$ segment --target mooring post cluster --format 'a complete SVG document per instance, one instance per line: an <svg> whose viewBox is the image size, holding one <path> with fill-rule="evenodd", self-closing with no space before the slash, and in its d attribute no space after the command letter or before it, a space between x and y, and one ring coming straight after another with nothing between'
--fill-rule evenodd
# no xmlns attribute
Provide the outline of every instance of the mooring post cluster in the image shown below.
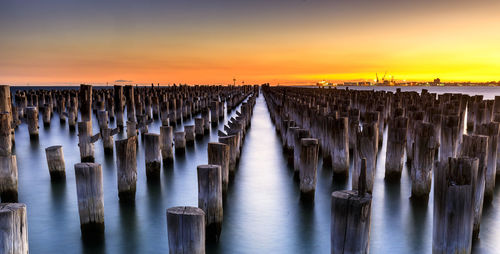
<svg viewBox="0 0 500 254"><path fill-rule="evenodd" d="M199 208L188 207L172 208L167 211L170 253L205 253L205 237L211 241L219 241L222 224L222 203L228 189L230 167L233 173L241 153L242 143L248 127L259 90L259 86L192 86L144 87L114 85L111 89L82 84L79 89L64 89L50 90L42 89L16 90L12 100L10 86L0 86L0 194L2 203L0 205L1 243L0 253L28 253L26 205L18 203L18 185L16 156L13 152L15 128L25 121L31 139L38 139L40 116L45 128L49 128L54 114L58 115L61 127L68 123L69 132L78 131L78 145L80 152L80 162L74 165L81 233L84 240L102 240L105 234L103 176L101 164L96 162L103 156L95 154L94 143L101 140L105 154L116 153L117 195L120 202L131 203L135 201L138 176L137 153L140 138L144 144L146 177L148 182L160 180L161 163L171 165L175 158L174 153L183 153L187 146L191 146L210 132L210 126L216 127L226 114L238 109L234 117L228 120L223 134L219 133L221 140L232 137L228 143L208 143L208 165L198 166ZM66 167L62 145L53 144L45 149L48 171L52 182L66 179ZM156 119L161 122L159 134L151 133L148 127ZM194 118L194 125L184 125L184 131L175 131L175 125ZM114 141L113 137L125 129L125 138ZM94 132L92 114L97 118L98 132Z"/></svg>
<svg viewBox="0 0 500 254"><path fill-rule="evenodd" d="M289 87L271 87L265 84L262 89L266 104L294 177L302 202L314 203L319 161L325 170L331 170L334 180L351 178L352 189L331 192L331 253L367 253L369 248L372 194L377 187L377 164L384 164L386 182L399 182L406 171L411 181L411 198L426 203L433 188L433 253L470 253L473 240L479 238L483 206L492 202L499 165L500 97L491 100L464 94L435 94L423 89L421 93L413 92L340 89L324 89ZM206 164L197 166L198 207L182 206L169 208L166 212L170 253L205 253L205 242L218 242L223 228L223 203L238 170L238 163L243 153L245 138L251 125L253 110L260 92L260 86L198 86L176 85L167 87L120 85L104 88L81 85L79 89L19 89L11 96L10 86L0 86L0 221L1 253L28 253L26 206L18 202L18 171L15 150L15 129L24 121L31 140L38 139L40 117L45 129L50 128L54 115L58 115L60 124L72 133L77 129L80 160L74 167L82 239L101 239L105 236L104 207L103 175L100 161L104 156L95 153L94 144L100 141L106 155L116 154L117 193L116 199L128 205L135 202L139 169L144 171L148 183L160 181L162 167L171 169L175 160L192 151L211 133L217 133L217 142L208 142ZM64 152L70 149L51 143L45 150L50 179L55 182L66 179ZM139 143L144 147L145 164L137 165ZM157 134L152 126L155 121L161 125ZM385 163L377 163L378 155L386 157ZM380 155L385 141L386 153Z"/></svg>
<svg viewBox="0 0 500 254"><path fill-rule="evenodd" d="M224 131L218 130L219 142L209 142L207 148L208 164L197 166L198 186L198 207L174 207L167 209L167 219L169 246L170 253L205 253L205 242L218 242L222 231L223 215L223 202L231 179L230 175L234 175L246 132L249 127L253 110L259 91L259 87L255 86L245 91L243 96L237 96L238 100L232 100L231 108L235 108L241 102L240 110L236 112L236 117L229 119L224 127ZM210 111L224 116L223 103L219 104L212 101L210 105ZM225 118L217 116L211 118L212 123Z"/></svg>
<svg viewBox="0 0 500 254"><path fill-rule="evenodd" d="M357 190L361 173L364 169L365 192L371 193L376 186L374 181L378 155L384 142L384 132L387 131L387 147L385 157L385 180L389 182L400 182L404 167L408 168L411 181L411 197L421 202L428 202L434 175L434 234L446 234L437 230L445 220L450 219L457 228L452 230L455 238L448 241L442 236L433 238L433 248L437 253L469 251L472 239L478 239L483 205L492 201L498 168L500 107L500 97L490 100L485 100L482 95L474 96L447 93L438 95L423 89L421 93L415 92L402 92L399 87L395 92L385 91L341 89L325 89L290 87L277 87L263 86L263 92L270 115L290 161L299 162L306 162L295 149L302 149L296 139L314 138L318 140L319 152L323 161L323 167L331 168L334 179L345 179L349 176L350 160L352 156L352 188ZM336 229L332 228L332 253L353 253L359 251L338 242ZM465 217L460 217L460 221L451 217L455 210L447 208L447 204L455 206L461 213L468 214L467 221L471 220L471 225L465 223ZM448 185L453 193L456 188L468 188L467 194L445 194ZM452 172L462 172L468 164L469 176L457 175ZM471 165L469 158L476 161L477 166ZM363 231L351 227L358 234ZM337 217L332 215L332 226ZM364 235L357 235L358 239L363 239ZM302 130L309 131L308 137ZM462 200L466 195L470 200ZM334 206L332 197L332 213Z"/></svg>

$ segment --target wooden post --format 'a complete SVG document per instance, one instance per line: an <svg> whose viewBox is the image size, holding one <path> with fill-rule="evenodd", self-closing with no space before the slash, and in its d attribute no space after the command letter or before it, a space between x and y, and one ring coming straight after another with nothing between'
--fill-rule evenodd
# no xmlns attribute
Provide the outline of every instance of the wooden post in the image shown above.
<svg viewBox="0 0 500 254"><path fill-rule="evenodd" d="M460 132L464 131L459 128L460 120L459 116L455 115L444 115L441 124L440 154L440 161L447 161L449 157L455 157L457 156Z"/></svg>
<svg viewBox="0 0 500 254"><path fill-rule="evenodd" d="M204 211L206 216L206 240L214 242L218 242L221 233L223 217L222 186L222 182L221 167L218 165L197 165L198 185L198 207Z"/></svg>
<svg viewBox="0 0 500 254"><path fill-rule="evenodd" d="M172 163L174 159L173 149L172 144L173 146L173 128L170 126L161 126L160 129L160 137L161 143L160 145L162 157L164 164L167 163Z"/></svg>
<svg viewBox="0 0 500 254"><path fill-rule="evenodd" d="M90 122L90 126L92 126L92 86L90 85L81 84L80 86L79 97L79 102L81 118L82 122L88 121Z"/></svg>
<svg viewBox="0 0 500 254"><path fill-rule="evenodd" d="M159 180L160 176L161 166L160 140L160 135L151 133L147 133L144 135L145 145L145 154L146 174L148 181Z"/></svg>
<svg viewBox="0 0 500 254"><path fill-rule="evenodd" d="M137 136L137 123L133 121L128 121L127 119L127 124L126 129L127 133L127 137L130 137Z"/></svg>
<svg viewBox="0 0 500 254"><path fill-rule="evenodd" d="M219 108L219 102L217 101L211 101L210 104L210 108L211 124L216 126L218 124L219 116L218 118Z"/></svg>
<svg viewBox="0 0 500 254"><path fill-rule="evenodd" d="M480 223L482 215L483 204L484 200L485 182L485 176L487 168L488 137L480 135L463 135L463 142L461 148L460 156L465 156L479 159L478 166L476 182L474 194L474 216L473 235L473 239L477 239L479 235L480 227Z"/></svg>
<svg viewBox="0 0 500 254"><path fill-rule="evenodd" d="M300 174L300 182L301 198L309 201L314 200L316 183L317 179L317 171L318 155L319 147L317 139L307 138L301 139L299 168Z"/></svg>
<svg viewBox="0 0 500 254"><path fill-rule="evenodd" d="M107 154L112 154L113 152L113 140L114 142L113 135L113 130L108 127L109 120L108 119L108 112L106 111L98 111L98 119L100 130L101 137L103 145L104 151ZM118 131L119 129L115 130Z"/></svg>
<svg viewBox="0 0 500 254"><path fill-rule="evenodd" d="M133 136L125 139L115 141L116 149L117 179L118 187L118 194L120 202L134 202L136 193L137 171L137 162L136 158L137 154L136 152L137 146L137 136Z"/></svg>
<svg viewBox="0 0 500 254"><path fill-rule="evenodd" d="M292 165L293 167L294 153L294 142L295 132L300 129L299 127L295 126L294 127L290 127L288 128L285 140L283 144L286 152L288 156L288 163Z"/></svg>
<svg viewBox="0 0 500 254"><path fill-rule="evenodd" d="M60 120L60 122L61 124L66 122L66 101L64 97L60 97L58 100L57 105L58 103L58 113Z"/></svg>
<svg viewBox="0 0 500 254"><path fill-rule="evenodd" d="M169 126L170 124L169 109L169 105L168 101L163 101L161 102L160 111L160 117L162 124L162 126Z"/></svg>
<svg viewBox="0 0 500 254"><path fill-rule="evenodd" d="M331 148L332 167L334 175L346 177L349 175L349 132L348 117L341 117L337 119L329 118L329 125L332 128L328 131L331 144L330 150Z"/></svg>
<svg viewBox="0 0 500 254"><path fill-rule="evenodd" d="M18 175L16 155L11 155L7 156L0 156L0 198L3 203L14 203L18 202Z"/></svg>
<svg viewBox="0 0 500 254"><path fill-rule="evenodd" d="M433 253L470 253L472 244L472 236L474 216L474 196L478 166L478 159L466 157L454 158L450 157L448 162L442 160L435 174L434 202L433 221L433 242L432 249Z"/></svg>
<svg viewBox="0 0 500 254"><path fill-rule="evenodd" d="M46 127L50 127L51 115L51 110L49 105L48 104L44 104L42 108L41 106L42 112L42 120L45 128Z"/></svg>
<svg viewBox="0 0 500 254"><path fill-rule="evenodd" d="M229 170L229 174L230 176L234 176L235 171L236 167L237 157L237 149L238 143L237 136L233 135L228 135L230 136L225 136L223 137L219 136L219 142L228 145L230 148L230 153Z"/></svg>
<svg viewBox="0 0 500 254"><path fill-rule="evenodd" d="M46 157L48 165L48 167L51 178L52 181L56 181L58 180L65 179L66 175L65 174L65 164L63 152L63 147L59 145L55 145L57 146L52 146L48 147L45 149L46 153Z"/></svg>
<svg viewBox="0 0 500 254"><path fill-rule="evenodd" d="M372 193L376 166L376 159L378 143L378 124L375 122L371 122L363 125L362 131L358 131L357 136L356 148L354 150L354 165L353 170L352 183L353 189L356 189L358 185L358 180L360 176L361 171L362 159L365 159L367 164L366 173L367 192Z"/></svg>
<svg viewBox="0 0 500 254"><path fill-rule="evenodd" d="M485 191L484 198L487 203L491 202L493 197L495 185L497 165L497 152L498 148L497 146L498 142L499 128L499 123L495 122L489 122L491 123L479 124L475 126L475 130L476 134L488 136L487 165L485 176Z"/></svg>
<svg viewBox="0 0 500 254"><path fill-rule="evenodd" d="M10 156L12 153L12 148L11 129L10 114L7 112L0 112L0 156Z"/></svg>
<svg viewBox="0 0 500 254"><path fill-rule="evenodd" d="M0 253L11 254L28 254L29 252L27 218L26 204L16 203L0 203Z"/></svg>
<svg viewBox="0 0 500 254"><path fill-rule="evenodd" d="M70 130L74 130L77 123L78 117L78 102L76 98L77 97L70 97L69 105L70 107L68 110L68 122L69 128Z"/></svg>
<svg viewBox="0 0 500 254"><path fill-rule="evenodd" d="M92 136L92 126L89 120L85 122L78 122L78 129L79 143L78 145L80 149L81 162L94 162L94 144L98 139L100 135L98 133L96 136Z"/></svg>
<svg viewBox="0 0 500 254"><path fill-rule="evenodd" d="M105 228L104 223L104 207L103 194L102 171L101 165L96 163L77 163L75 166L75 175L77 192L78 206L79 211L82 237L84 239L99 239L103 237Z"/></svg>
<svg viewBox="0 0 500 254"><path fill-rule="evenodd" d="M418 122L414 129L415 136L415 142L413 146L413 157L411 170L412 190L412 197L417 198L422 198L427 197L430 191L432 180L432 174L434 162L435 151L437 148L434 126L430 123Z"/></svg>
<svg viewBox="0 0 500 254"><path fill-rule="evenodd" d="M394 118L390 118L388 122L388 138L386 153L385 178L390 181L395 180L399 181L401 177L401 174L404 162L404 156L406 144L406 136L408 123L408 119L404 117L398 117Z"/></svg>
<svg viewBox="0 0 500 254"><path fill-rule="evenodd" d="M136 121L135 118L136 113L135 110L135 105L134 90L132 86L130 85L128 85L124 87L124 91L126 99L127 119L127 120L131 122L135 122ZM128 126L128 121L127 124Z"/></svg>
<svg viewBox="0 0 500 254"><path fill-rule="evenodd" d="M225 196L227 192L229 180L229 174L230 152L230 148L227 144L213 142L209 142L207 150L208 150L208 164L217 165L221 166L222 182L222 186L223 196Z"/></svg>
<svg viewBox="0 0 500 254"><path fill-rule="evenodd" d="M184 128L186 144L189 145L194 145L195 137L195 126L193 125L185 125Z"/></svg>
<svg viewBox="0 0 500 254"><path fill-rule="evenodd" d="M114 89L114 107L117 127L121 129L122 128L124 127L124 121L123 102L123 87L115 84Z"/></svg>
<svg viewBox="0 0 500 254"><path fill-rule="evenodd" d="M310 134L309 130L305 129L297 129L294 131L293 144L293 159L294 177L296 177L296 179L300 179L300 165L301 155L300 155L302 150L301 148L302 144L301 140L304 138L309 138Z"/></svg>
<svg viewBox="0 0 500 254"><path fill-rule="evenodd" d="M179 132L175 132L174 135L175 148L176 152L181 152L181 153L185 152L185 151L186 144L185 133L181 131Z"/></svg>
<svg viewBox="0 0 500 254"><path fill-rule="evenodd" d="M203 138L204 134L204 119L202 118L195 118L195 134L197 139L199 139Z"/></svg>
<svg viewBox="0 0 500 254"><path fill-rule="evenodd" d="M369 249L370 228L371 214L371 202L372 198L370 194L364 192L366 185L366 180L361 179L366 175L366 162L363 158L361 161L361 169L359 182L358 191L336 191L332 193L331 197L331 253L368 253Z"/></svg>
<svg viewBox="0 0 500 254"><path fill-rule="evenodd" d="M203 110L202 108L202 117L204 121L204 130L205 134L208 134L210 131L210 115L209 110L208 108L204 108Z"/></svg>
<svg viewBox="0 0 500 254"><path fill-rule="evenodd" d="M202 209L194 207L171 207L166 211L167 222L169 253L172 254L182 254L186 253L195 254L205 254L205 214Z"/></svg>
<svg viewBox="0 0 500 254"><path fill-rule="evenodd" d="M29 132L30 138L38 138L39 129L38 120L38 111L36 107L27 107L26 109L28 130Z"/></svg>

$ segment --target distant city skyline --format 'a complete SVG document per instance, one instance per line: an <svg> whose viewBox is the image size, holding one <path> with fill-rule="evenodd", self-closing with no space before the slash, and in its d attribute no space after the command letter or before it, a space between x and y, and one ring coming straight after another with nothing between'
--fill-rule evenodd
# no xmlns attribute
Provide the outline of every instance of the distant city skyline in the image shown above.
<svg viewBox="0 0 500 254"><path fill-rule="evenodd" d="M69 0L26 1L4 0L0 2L0 83L12 85L73 85L84 83L103 85L107 83L156 84L232 84L235 77L237 83L310 84L323 80L335 82L357 80L374 81L376 73L392 75L396 80L429 81L439 78L444 82L464 81L485 82L500 80L500 32L499 1L489 0L468 1L464 0L410 1L382 0L378 1L360 0L283 0L227 1L223 0L163 1L156 0L140 1L79 1Z"/></svg>

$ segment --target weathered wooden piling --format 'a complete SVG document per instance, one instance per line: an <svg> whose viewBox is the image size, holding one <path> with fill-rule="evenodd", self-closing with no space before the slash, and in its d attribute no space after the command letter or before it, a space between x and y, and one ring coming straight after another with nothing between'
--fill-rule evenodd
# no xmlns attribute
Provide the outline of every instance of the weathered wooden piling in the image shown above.
<svg viewBox="0 0 500 254"><path fill-rule="evenodd" d="M198 207L204 211L206 216L206 239L209 241L218 242L222 228L223 214L222 187L222 181L221 166L208 164L210 165L197 165L198 185Z"/></svg>
<svg viewBox="0 0 500 254"><path fill-rule="evenodd" d="M330 127L328 131L330 140L330 144L329 148L332 162L331 163L334 175L346 177L349 175L349 132L348 117L341 117L336 119L332 118L328 120L328 127Z"/></svg>
<svg viewBox="0 0 500 254"><path fill-rule="evenodd" d="M434 202L433 219L433 236L432 253L470 253L472 244L472 238L474 215L474 196L478 166L478 159L466 157L452 158L450 156L449 161L441 161L440 166L436 169L435 174Z"/></svg>
<svg viewBox="0 0 500 254"><path fill-rule="evenodd" d="M368 253L369 249L370 228L371 216L371 202L372 198L370 194L365 192L367 187L364 178L366 171L366 161L363 159L361 163L360 179L355 182L359 183L358 191L350 191L346 190L333 192L331 196L331 253Z"/></svg>
<svg viewBox="0 0 500 254"><path fill-rule="evenodd" d="M118 133L119 129L114 130L109 128L108 126L109 120L107 111L98 111L98 119L100 130L100 136L102 140L104 151L107 154L112 154L113 152L113 148L114 142L113 135L117 133Z"/></svg>
<svg viewBox="0 0 500 254"><path fill-rule="evenodd" d="M219 102L217 101L211 101L210 104L210 113L211 119L210 117L211 124L216 126L218 124L219 118L218 113L219 115Z"/></svg>
<svg viewBox="0 0 500 254"><path fill-rule="evenodd" d="M195 207L171 207L166 211L168 236L169 254L183 254L187 253L194 254L205 254L205 213L202 209Z"/></svg>
<svg viewBox="0 0 500 254"><path fill-rule="evenodd" d="M204 108L203 110L202 108L202 117L204 121L204 130L205 134L206 134L210 132L210 112L208 108Z"/></svg>
<svg viewBox="0 0 500 254"><path fill-rule="evenodd" d="M10 156L12 153L12 148L11 129L10 114L7 112L0 112L0 156Z"/></svg>
<svg viewBox="0 0 500 254"><path fill-rule="evenodd" d="M185 134L183 131L179 131L174 133L175 151L178 152L185 152L186 142Z"/></svg>
<svg viewBox="0 0 500 254"><path fill-rule="evenodd" d="M92 86L83 84L81 86L80 84L79 97L79 105L81 118L82 122L90 121L90 126L92 126Z"/></svg>
<svg viewBox="0 0 500 254"><path fill-rule="evenodd" d="M123 102L123 87L118 85L114 85L114 108L116 120L116 124L119 129L120 127L120 129L124 127L124 121Z"/></svg>
<svg viewBox="0 0 500 254"><path fill-rule="evenodd" d="M75 164L75 174L80 221L82 237L84 239L98 239L103 238L105 229L104 222L104 205L103 194L102 171L101 165L96 163L90 163L79 163Z"/></svg>
<svg viewBox="0 0 500 254"><path fill-rule="evenodd" d="M225 196L227 192L229 180L229 175L230 153L230 146L222 143L210 142L207 149L208 159L208 164L217 165L221 166L222 184L222 188L223 196Z"/></svg>
<svg viewBox="0 0 500 254"><path fill-rule="evenodd" d="M93 136L92 135L92 126L90 121L85 121L87 122L78 122L78 129L79 143L78 145L80 149L81 162L94 162L94 143L99 139L100 135L99 133Z"/></svg>
<svg viewBox="0 0 500 254"><path fill-rule="evenodd" d="M128 120L126 121L135 122L135 117L136 114L135 107L134 88L130 85L128 85L124 87L124 91L126 99L127 119ZM127 122L127 126L128 126L128 122Z"/></svg>
<svg viewBox="0 0 500 254"><path fill-rule="evenodd" d="M355 147L356 140L356 136L354 135L359 127L360 121L360 113L359 109L350 109L349 112L348 122L349 128L348 132L349 140L349 148L352 149Z"/></svg>
<svg viewBox="0 0 500 254"><path fill-rule="evenodd" d="M460 140L460 136L459 132L464 131L460 129L460 120L459 116L455 115L444 115L442 119L441 131L440 156L440 161L447 161L449 157L456 157L458 152L458 145Z"/></svg>
<svg viewBox="0 0 500 254"><path fill-rule="evenodd" d="M371 193L373 189L373 185L376 167L376 159L378 143L378 123L371 123L363 124L363 129L357 132L356 145L354 149L354 165L352 175L352 183L353 189L356 189L358 185L358 180L361 173L362 159L365 159L367 165L366 170L366 174L367 192Z"/></svg>
<svg viewBox="0 0 500 254"><path fill-rule="evenodd" d="M137 128L137 124L136 122L127 120L126 133L127 131L127 137L130 137L137 136L138 131Z"/></svg>
<svg viewBox="0 0 500 254"><path fill-rule="evenodd" d="M301 199L310 201L314 199L315 194L315 190L317 178L317 168L319 147L317 139L307 138L301 139L300 152L299 170L300 174L300 183Z"/></svg>
<svg viewBox="0 0 500 254"><path fill-rule="evenodd" d="M401 174L404 162L404 158L406 143L406 138L408 122L408 119L404 117L397 117L395 118L390 118L388 121L388 137L386 153L385 174L385 178L390 181L395 180L399 181L401 177Z"/></svg>
<svg viewBox="0 0 500 254"><path fill-rule="evenodd" d="M68 122L69 128L70 130L74 130L77 124L78 116L78 102L76 98L77 97L70 97L68 113Z"/></svg>
<svg viewBox="0 0 500 254"><path fill-rule="evenodd" d="M160 138L161 142L160 145L162 157L164 164L173 162L174 158L173 147L173 128L170 126L161 126L160 129Z"/></svg>
<svg viewBox="0 0 500 254"><path fill-rule="evenodd" d="M415 126L415 142L413 146L413 157L411 170L412 190L412 198L420 198L427 197L430 191L432 180L432 173L434 166L434 158L437 147L435 132L433 125L429 123L417 122L417 126Z"/></svg>
<svg viewBox="0 0 500 254"><path fill-rule="evenodd" d="M41 106L42 112L42 120L45 128L46 127L50 127L51 115L51 110L49 105L48 104L44 104L42 108Z"/></svg>
<svg viewBox="0 0 500 254"><path fill-rule="evenodd" d="M487 163L485 175L485 189L484 198L486 202L491 202L493 197L495 185L497 165L497 158L499 127L499 123L495 122L489 122L491 123L479 124L475 126L475 130L476 134L483 135L488 137Z"/></svg>
<svg viewBox="0 0 500 254"><path fill-rule="evenodd" d="M160 149L160 135L151 133L147 133L144 135L145 147L145 156L146 174L148 181L155 180L159 180L160 176L161 166L161 158L162 160Z"/></svg>
<svg viewBox="0 0 500 254"><path fill-rule="evenodd" d="M195 126L193 125L185 125L184 128L186 144L189 145L193 145L195 140Z"/></svg>
<svg viewBox="0 0 500 254"><path fill-rule="evenodd" d="M460 156L474 157L479 159L478 166L476 182L474 194L474 214L473 237L475 239L477 239L479 234L484 199L485 185L485 176L487 168L488 142L488 137L480 135L463 135L463 142L461 148Z"/></svg>
<svg viewBox="0 0 500 254"><path fill-rule="evenodd" d="M26 110L26 116L28 129L30 137L31 138L38 138L39 129L38 120L38 109L35 107L27 107Z"/></svg>
<svg viewBox="0 0 500 254"><path fill-rule="evenodd" d="M197 139L201 139L204 135L204 119L202 118L195 118L195 134Z"/></svg>
<svg viewBox="0 0 500 254"><path fill-rule="evenodd" d="M17 161L15 155L9 155L7 156L0 156L0 196L2 203L14 203L18 202L18 178Z"/></svg>
<svg viewBox="0 0 500 254"><path fill-rule="evenodd" d="M47 162L50 175L52 181L56 181L58 180L65 179L66 175L65 174L65 164L63 152L63 147L59 145L55 145L57 146L52 146L45 148Z"/></svg>
<svg viewBox="0 0 500 254"><path fill-rule="evenodd" d="M304 138L310 138L310 134L309 130L305 129L298 129L294 131L293 144L293 159L294 177L296 177L296 179L300 179L300 160L301 148L302 142L300 141Z"/></svg>
<svg viewBox="0 0 500 254"><path fill-rule="evenodd" d="M117 174L118 192L119 200L125 202L134 202L136 193L137 171L137 162L136 158L137 154L136 150L137 148L137 136L133 136L128 138L116 141L116 156Z"/></svg>
<svg viewBox="0 0 500 254"><path fill-rule="evenodd" d="M229 173L230 176L234 176L235 171L236 167L237 157L237 153L238 141L237 136L233 135L228 135L230 136L222 136L224 137L219 136L219 142L228 145L230 149Z"/></svg>
<svg viewBox="0 0 500 254"><path fill-rule="evenodd" d="M11 254L28 254L29 252L28 236L27 217L27 210L25 204L17 203L0 203L0 253Z"/></svg>
<svg viewBox="0 0 500 254"><path fill-rule="evenodd" d="M170 116L169 103L165 101L162 101L160 107L160 118L163 126L169 126L170 124Z"/></svg>

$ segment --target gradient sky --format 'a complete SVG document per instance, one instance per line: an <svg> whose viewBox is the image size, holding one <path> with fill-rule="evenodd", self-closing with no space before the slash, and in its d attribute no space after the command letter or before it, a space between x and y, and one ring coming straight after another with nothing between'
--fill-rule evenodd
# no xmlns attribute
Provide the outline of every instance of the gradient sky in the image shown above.
<svg viewBox="0 0 500 254"><path fill-rule="evenodd" d="M179 1L141 0L100 1L48 0L44 1L0 0L0 83L15 85L38 85L90 83L94 84L113 83L119 79L128 83L232 83L233 77L246 83L298 84L326 79L331 81L340 80L374 79L376 71L380 75L385 72L401 80L429 80L438 77L445 81L464 80L481 81L500 80L500 0L419 0L256 0L250 1L232 0L189 0Z"/></svg>

